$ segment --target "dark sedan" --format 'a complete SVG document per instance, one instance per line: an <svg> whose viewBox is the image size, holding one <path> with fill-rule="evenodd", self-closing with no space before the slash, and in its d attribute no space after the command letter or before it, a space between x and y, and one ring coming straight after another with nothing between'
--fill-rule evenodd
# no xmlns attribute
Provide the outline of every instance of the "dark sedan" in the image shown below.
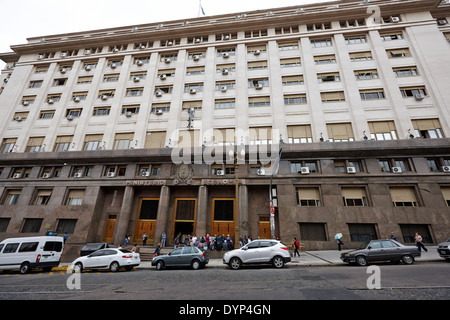
<svg viewBox="0 0 450 320"><path fill-rule="evenodd" d="M172 251L167 255L163 255L153 258L152 262L152 266L156 266L156 270L161 270L167 267L190 267L195 270L205 267L209 260L207 253L196 247L192 247L189 246L177 248Z"/></svg>
<svg viewBox="0 0 450 320"><path fill-rule="evenodd" d="M379 261L391 261L395 263L401 261L406 264L413 264L416 256L420 258L421 254L416 246L406 246L394 240L374 240L365 243L358 249L341 254L341 260L350 263L355 263L360 266L367 266L370 262Z"/></svg>

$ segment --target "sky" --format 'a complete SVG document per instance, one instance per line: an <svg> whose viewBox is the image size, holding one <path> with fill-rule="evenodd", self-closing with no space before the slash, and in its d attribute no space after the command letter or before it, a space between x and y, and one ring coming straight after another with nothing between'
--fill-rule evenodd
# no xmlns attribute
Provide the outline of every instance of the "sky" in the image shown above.
<svg viewBox="0 0 450 320"><path fill-rule="evenodd" d="M118 0L79 0L75 1L55 0L0 0L0 52L11 52L10 45L27 44L27 38L33 37L109 28L192 18L198 17L200 0L132 0L128 1ZM325 0L251 0L201 0L202 6L207 16L257 10L326 2ZM0 60L0 70L4 68L4 63Z"/></svg>

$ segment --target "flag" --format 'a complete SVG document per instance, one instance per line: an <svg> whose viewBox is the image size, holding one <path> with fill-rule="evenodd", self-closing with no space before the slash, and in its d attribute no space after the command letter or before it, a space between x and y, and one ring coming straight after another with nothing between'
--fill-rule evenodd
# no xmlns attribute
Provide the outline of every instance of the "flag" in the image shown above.
<svg viewBox="0 0 450 320"><path fill-rule="evenodd" d="M200 9L199 11L203 14L201 15L206 16L206 14L202 6L201 0L199 1L200 3L199 2ZM199 15L200 17L200 14Z"/></svg>

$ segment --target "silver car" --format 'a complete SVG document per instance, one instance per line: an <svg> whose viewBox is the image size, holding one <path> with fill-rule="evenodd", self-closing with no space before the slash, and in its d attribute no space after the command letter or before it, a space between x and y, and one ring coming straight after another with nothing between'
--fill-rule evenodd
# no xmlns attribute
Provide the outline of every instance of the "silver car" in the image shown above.
<svg viewBox="0 0 450 320"><path fill-rule="evenodd" d="M225 253L223 257L223 263L228 265L231 269L236 270L241 268L243 264L271 264L276 268L282 268L284 264L290 262L291 258L288 247L277 240L263 239L258 239L239 249L233 250Z"/></svg>
<svg viewBox="0 0 450 320"><path fill-rule="evenodd" d="M448 261L450 261L450 238L444 242L439 244L437 250L440 256Z"/></svg>

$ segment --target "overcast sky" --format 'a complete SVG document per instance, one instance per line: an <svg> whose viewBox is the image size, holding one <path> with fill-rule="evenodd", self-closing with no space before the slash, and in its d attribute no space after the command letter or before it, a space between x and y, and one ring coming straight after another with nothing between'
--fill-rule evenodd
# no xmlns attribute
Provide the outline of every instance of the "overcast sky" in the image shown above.
<svg viewBox="0 0 450 320"><path fill-rule="evenodd" d="M119 0L79 0L75 1L57 0L0 0L0 52L11 52L10 46L27 43L26 39L32 37L116 27L127 26L189 18L197 18L199 11L199 0L131 0L127 1ZM300 5L305 4L327 2L323 0L229 0L202 0L202 6L207 16L247 11ZM4 63L0 61L0 70L4 67Z"/></svg>

